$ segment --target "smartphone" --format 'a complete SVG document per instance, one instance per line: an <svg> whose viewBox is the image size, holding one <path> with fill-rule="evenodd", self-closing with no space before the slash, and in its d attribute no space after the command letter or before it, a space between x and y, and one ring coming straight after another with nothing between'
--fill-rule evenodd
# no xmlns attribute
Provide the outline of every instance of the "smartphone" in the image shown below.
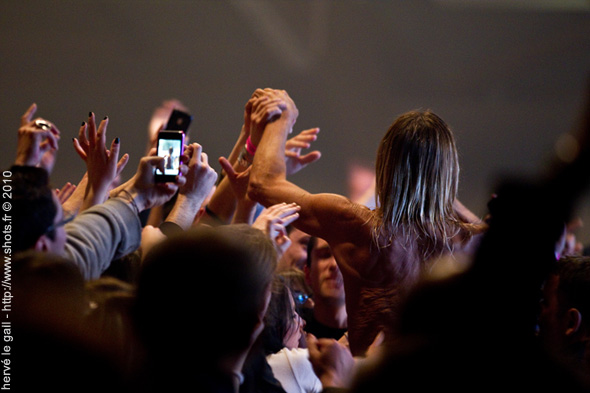
<svg viewBox="0 0 590 393"><path fill-rule="evenodd" d="M189 114L180 110L174 109L171 114L165 127L164 130L181 130L186 134L188 133L188 129L192 121L193 117Z"/></svg>
<svg viewBox="0 0 590 393"><path fill-rule="evenodd" d="M158 133L157 150L157 155L165 159L164 166L165 170L163 174L157 167L154 173L156 182L170 182L175 180L175 178L179 173L181 160L180 160L183 153L185 134L182 130L163 130Z"/></svg>

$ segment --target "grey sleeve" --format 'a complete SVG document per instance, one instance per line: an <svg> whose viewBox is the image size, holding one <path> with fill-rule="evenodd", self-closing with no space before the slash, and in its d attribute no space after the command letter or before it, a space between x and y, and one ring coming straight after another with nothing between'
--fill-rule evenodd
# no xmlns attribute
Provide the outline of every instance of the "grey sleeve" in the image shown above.
<svg viewBox="0 0 590 393"><path fill-rule="evenodd" d="M102 204L94 206L81 213L71 222L65 226L67 236L65 250L65 256L73 261L80 269L86 280L98 278L109 266L112 260L128 254L138 249L141 239L141 223L138 216L124 200L117 198L112 198Z"/></svg>

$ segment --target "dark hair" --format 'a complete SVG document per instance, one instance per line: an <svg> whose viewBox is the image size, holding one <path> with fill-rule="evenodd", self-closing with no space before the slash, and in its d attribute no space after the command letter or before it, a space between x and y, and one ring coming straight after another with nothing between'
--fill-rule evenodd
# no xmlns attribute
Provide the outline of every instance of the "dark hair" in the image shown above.
<svg viewBox="0 0 590 393"><path fill-rule="evenodd" d="M14 166L9 170L12 174L11 181L13 193L12 204L12 237L13 241L12 248L13 252L23 251L32 248L42 235L47 234L53 241L55 232L46 230L53 224L57 211L52 191L49 185L49 176L46 170L41 168L25 166Z"/></svg>
<svg viewBox="0 0 590 393"><path fill-rule="evenodd" d="M285 280L281 275L277 275L273 282L271 298L266 315L264 319L265 325L262 338L264 347L265 355L276 353L286 346L284 344L284 339L293 324L293 315L297 311L293 309L291 302L291 292Z"/></svg>
<svg viewBox="0 0 590 393"><path fill-rule="evenodd" d="M135 335L131 321L131 312L135 299L135 289L133 285L113 277L104 276L85 283L86 294L89 302L89 311L85 316L86 327L91 334L99 339L105 348L125 371L131 371L135 365L135 356L139 356Z"/></svg>
<svg viewBox="0 0 590 393"><path fill-rule="evenodd" d="M22 365L11 370L15 383L15 391L44 391L47 387L47 381L53 380L59 383L61 392L70 392L79 391L82 385L87 392L127 392L129 388L122 373L103 348L96 345L95 336L89 335L83 328L83 319L87 306L84 289L84 279L79 269L73 262L51 253L29 250L16 254L11 262L13 283L12 287L14 300L11 318L14 323L14 331L19 337L12 342L11 363ZM68 369L68 376L60 379L59 374ZM102 376L89 384L94 375Z"/></svg>
<svg viewBox="0 0 590 393"><path fill-rule="evenodd" d="M237 353L249 346L252 332L258 321L277 263L276 252L270 239L260 231L245 224L238 224L211 228L199 227L171 237L153 248L146 256L138 281L136 305L133 312L134 321L139 334L152 358L161 359L178 366L185 361L181 354L196 353L204 363L203 368L215 368L224 357ZM163 322L167 331L165 341L162 332L163 325L159 321Z"/></svg>
<svg viewBox="0 0 590 393"><path fill-rule="evenodd" d="M565 303L565 307L570 308L575 307L586 317L590 316L590 257L584 256L566 256L557 261L554 273L559 276L558 294L560 298L560 303Z"/></svg>
<svg viewBox="0 0 590 393"><path fill-rule="evenodd" d="M78 267L71 261L54 254L30 250L14 254L11 262L5 262L4 270L10 269L12 273L14 304L14 318L42 328L56 325L60 327L67 325L77 326L82 320L83 314L86 310L86 305L84 293L84 280Z"/></svg>
<svg viewBox="0 0 590 393"><path fill-rule="evenodd" d="M309 241L307 245L307 253L306 264L309 269L311 267L312 257L312 252L315 247L317 244L317 237L313 236L311 236Z"/></svg>

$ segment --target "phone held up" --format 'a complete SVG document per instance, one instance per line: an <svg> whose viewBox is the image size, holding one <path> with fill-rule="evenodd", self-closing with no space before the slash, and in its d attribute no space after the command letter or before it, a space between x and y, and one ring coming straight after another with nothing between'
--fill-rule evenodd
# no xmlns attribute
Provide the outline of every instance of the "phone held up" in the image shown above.
<svg viewBox="0 0 590 393"><path fill-rule="evenodd" d="M164 130L181 130L186 134L188 133L188 129L192 121L193 117L189 114L180 110L174 109L171 114Z"/></svg>
<svg viewBox="0 0 590 393"><path fill-rule="evenodd" d="M157 167L154 173L156 182L172 182L179 173L181 161L180 159L183 153L186 133L192 120L192 116L185 112L175 109L172 112L164 129L159 132L157 143L157 155L165 159L164 166L165 169L163 174Z"/></svg>
<svg viewBox="0 0 590 393"><path fill-rule="evenodd" d="M174 181L180 170L181 158L184 149L185 135L192 120L192 116L185 112L174 109L171 114L164 130L161 130L158 135L157 146L157 156L165 158L164 167L164 174L157 167L154 173L156 182L170 182Z"/></svg>
<svg viewBox="0 0 590 393"><path fill-rule="evenodd" d="M174 181L180 170L180 158L183 153L184 141L184 132L179 130L178 131L170 130L163 130L158 133L157 150L157 155L164 158L164 170L163 174L157 167L155 170L155 182L169 182Z"/></svg>

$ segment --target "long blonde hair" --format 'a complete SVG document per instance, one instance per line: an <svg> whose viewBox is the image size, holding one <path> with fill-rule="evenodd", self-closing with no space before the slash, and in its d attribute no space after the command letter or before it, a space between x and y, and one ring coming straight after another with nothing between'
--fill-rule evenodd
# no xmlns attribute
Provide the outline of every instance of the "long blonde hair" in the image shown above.
<svg viewBox="0 0 590 393"><path fill-rule="evenodd" d="M375 239L378 245L383 243L378 240L385 236L389 243L394 236L403 236L405 240L415 239L426 246L426 253L432 252L457 233L460 223L453 210L453 203L457 195L459 175L458 155L453 135L450 129L442 119L431 111L410 111L399 116L389 129L379 145L376 163L376 221L374 227Z"/></svg>

